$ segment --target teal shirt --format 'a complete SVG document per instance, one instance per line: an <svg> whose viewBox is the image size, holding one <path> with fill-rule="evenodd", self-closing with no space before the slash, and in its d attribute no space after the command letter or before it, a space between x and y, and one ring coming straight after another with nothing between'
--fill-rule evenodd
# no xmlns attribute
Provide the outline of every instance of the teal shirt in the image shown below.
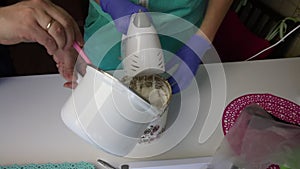
<svg viewBox="0 0 300 169"><path fill-rule="evenodd" d="M171 1L165 0L148 0L147 8L150 13L154 25L159 36L166 60L174 54L182 46L182 42L186 40L196 32L202 22L207 4L207 0L175 0ZM84 48L85 51L93 63L95 65L104 70L113 70L121 68L121 63L122 59L121 54L121 44L122 34L117 31L109 14L103 12L100 6L94 0L90 0L88 15L86 19L84 37L86 42ZM138 4L138 0L133 0L131 1Z"/></svg>

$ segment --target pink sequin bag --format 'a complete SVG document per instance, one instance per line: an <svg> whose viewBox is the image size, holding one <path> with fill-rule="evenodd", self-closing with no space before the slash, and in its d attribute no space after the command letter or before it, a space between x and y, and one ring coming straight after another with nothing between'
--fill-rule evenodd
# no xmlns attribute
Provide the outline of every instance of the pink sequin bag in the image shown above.
<svg viewBox="0 0 300 169"><path fill-rule="evenodd" d="M300 115L300 106L288 100L269 94L250 94L238 98L232 101L225 109L222 122L224 134L226 135L213 158L212 168L216 169L220 168L225 169L234 166L238 168L253 169L277 169L284 166L287 168L300 168L300 162L298 162L300 158L300 129L299 125Z"/></svg>

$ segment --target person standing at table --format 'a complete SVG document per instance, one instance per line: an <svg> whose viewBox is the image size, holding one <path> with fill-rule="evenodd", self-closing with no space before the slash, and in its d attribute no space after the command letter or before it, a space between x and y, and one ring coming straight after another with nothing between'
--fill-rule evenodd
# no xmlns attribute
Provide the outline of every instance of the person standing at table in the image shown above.
<svg viewBox="0 0 300 169"><path fill-rule="evenodd" d="M182 63L180 65L172 76L172 77L168 79L172 87L173 93L177 93L182 89L186 88L193 78L197 71L203 55L209 49L217 31L233 0L176 0L172 1L162 0L159 1L153 0L90 0L89 13L86 19L85 32L84 37L86 41L98 30L113 20L117 30L126 35L129 22L130 14L136 13L140 10L146 12L158 12L175 15L190 22L199 28L199 29L194 35L190 37L186 44L181 44L161 38L162 47L169 51L176 54L189 68L188 71ZM106 70L115 70L121 61L118 57L120 56L120 47L114 47L102 59L99 65L100 68ZM98 57L91 53L91 59L93 62L97 62ZM168 62L165 67L173 67L175 62ZM99 42L95 42L93 44L101 46L102 44L100 37ZM109 31L106 36L110 35Z"/></svg>
<svg viewBox="0 0 300 169"><path fill-rule="evenodd" d="M53 58L57 64L58 69L60 73L68 82L64 86L70 87L73 77L73 70L76 59L72 49L73 45L75 41L82 45L83 45L83 38L76 22L64 9L54 4L49 0L25 0L12 5L4 6L0 7L0 21L1 25L0 30L0 44L5 45L10 45L25 42L36 42L44 46L49 54L53 56Z"/></svg>

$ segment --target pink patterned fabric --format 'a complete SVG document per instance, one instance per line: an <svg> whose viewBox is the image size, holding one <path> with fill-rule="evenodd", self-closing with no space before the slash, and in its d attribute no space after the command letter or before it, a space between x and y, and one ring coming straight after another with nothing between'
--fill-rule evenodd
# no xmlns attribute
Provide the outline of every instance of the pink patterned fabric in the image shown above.
<svg viewBox="0 0 300 169"><path fill-rule="evenodd" d="M273 164L271 165L266 169L279 169L281 168L277 165Z"/></svg>
<svg viewBox="0 0 300 169"><path fill-rule="evenodd" d="M226 135L231 127L233 126L241 112L246 106L250 104L255 103L262 107L263 108L272 115L286 122L293 124L300 125L300 106L286 99L276 96L269 94L248 94L237 98L230 102L225 109L223 114L222 121L223 133Z"/></svg>

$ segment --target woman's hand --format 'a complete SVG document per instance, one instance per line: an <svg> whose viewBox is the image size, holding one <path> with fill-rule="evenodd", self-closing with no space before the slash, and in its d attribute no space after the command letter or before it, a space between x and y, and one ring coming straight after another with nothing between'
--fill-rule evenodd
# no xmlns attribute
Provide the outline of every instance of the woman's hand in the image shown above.
<svg viewBox="0 0 300 169"><path fill-rule="evenodd" d="M100 5L103 11L109 14L111 14L110 15L114 21L116 27L118 31L124 34L127 34L128 27L130 22L130 18L132 14L137 13L140 11L147 12L147 9L139 5L133 3L128 0L100 0ZM95 0L97 1L99 0Z"/></svg>
<svg viewBox="0 0 300 169"><path fill-rule="evenodd" d="M58 51L73 47L72 46L75 40L80 44L83 44L83 39L78 26L71 16L65 11L48 0L26 0L12 5L0 8L0 21L1 25L0 30L0 43L8 45L23 42L37 42L45 47L50 55L54 55Z"/></svg>
<svg viewBox="0 0 300 169"><path fill-rule="evenodd" d="M192 80L195 76L196 74L202 58L206 51L211 48L211 42L205 37L201 35L197 34L195 34L186 42L184 46L180 48L176 54L166 65L166 69L167 71L178 65L178 67L168 80L172 88L172 93L175 94L188 87Z"/></svg>

